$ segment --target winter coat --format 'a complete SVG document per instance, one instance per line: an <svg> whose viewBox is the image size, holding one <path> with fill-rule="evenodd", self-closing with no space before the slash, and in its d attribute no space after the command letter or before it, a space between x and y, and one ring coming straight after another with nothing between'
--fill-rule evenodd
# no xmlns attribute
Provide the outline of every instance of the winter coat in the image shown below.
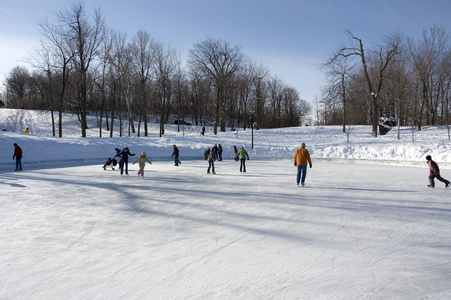
<svg viewBox="0 0 451 300"><path fill-rule="evenodd" d="M129 151L125 151L123 149L120 153L115 156L116 157L120 156L119 157L121 158L122 162L127 163L128 163L128 157L131 156L135 156L135 154L131 154Z"/></svg>
<svg viewBox="0 0 451 300"><path fill-rule="evenodd" d="M210 162L214 162L213 151L209 151L211 152L208 154L208 159L206 159Z"/></svg>
<svg viewBox="0 0 451 300"><path fill-rule="evenodd" d="M438 166L436 162L432 160L428 160L430 161L427 161L430 171L430 175L439 175L440 173L439 167Z"/></svg>
<svg viewBox="0 0 451 300"><path fill-rule="evenodd" d="M296 165L296 166L301 165L301 166L305 166L307 165L307 161L310 165L312 164L309 152L305 147L300 147L296 152L294 156L294 161Z"/></svg>
<svg viewBox="0 0 451 300"><path fill-rule="evenodd" d="M149 160L147 156L143 156L141 155L131 164L134 164L138 162L139 166L140 169L144 169L146 161L147 162L149 163L152 164L150 160Z"/></svg>
<svg viewBox="0 0 451 300"><path fill-rule="evenodd" d="M177 147L173 147L173 152L172 156L177 157L179 157L179 151Z"/></svg>
<svg viewBox="0 0 451 300"><path fill-rule="evenodd" d="M18 159L22 158L22 150L19 146L15 146L14 155L13 154L13 159L16 158L20 158Z"/></svg>
<svg viewBox="0 0 451 300"><path fill-rule="evenodd" d="M237 156L241 159L246 159L246 156L248 160L249 158L249 156L246 150L242 147L241 147L237 154Z"/></svg>

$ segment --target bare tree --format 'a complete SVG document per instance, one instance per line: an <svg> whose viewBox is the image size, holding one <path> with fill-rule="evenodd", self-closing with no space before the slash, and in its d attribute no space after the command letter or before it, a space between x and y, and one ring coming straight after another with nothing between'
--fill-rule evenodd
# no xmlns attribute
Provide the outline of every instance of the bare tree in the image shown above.
<svg viewBox="0 0 451 300"><path fill-rule="evenodd" d="M284 85L283 85L281 80L274 76L269 80L268 85L268 90L270 102L272 125L271 127L280 127L281 125L281 104L283 95L283 91Z"/></svg>
<svg viewBox="0 0 451 300"><path fill-rule="evenodd" d="M148 121L147 117L149 112L148 86L152 78L152 66L153 60L152 53L155 42L150 36L148 32L140 30L133 39L130 46L131 46L133 58L134 73L138 77L140 97L140 120L142 116L144 127L144 135L148 137ZM138 127L138 136L140 136L140 121Z"/></svg>
<svg viewBox="0 0 451 300"><path fill-rule="evenodd" d="M118 107L119 109L119 131L120 136L123 136L123 130L122 113L126 108L128 118L132 125L131 106L128 94L130 89L130 78L129 80L131 65L131 60L130 49L127 47L125 34L119 32L113 33L112 42L112 47L110 57L110 62L112 70L111 74L113 82L112 95L112 105L110 109L111 114L110 137L113 137L114 125L114 116Z"/></svg>
<svg viewBox="0 0 451 300"><path fill-rule="evenodd" d="M235 82L236 81L238 88L238 111L237 126L246 128L246 122L248 118L249 108L251 104L252 93L253 93L252 89L252 85L254 78L252 73L253 65L249 60L238 70Z"/></svg>
<svg viewBox="0 0 451 300"><path fill-rule="evenodd" d="M417 125L419 130L421 130L423 114L426 108L426 114L432 114L431 119L427 122L434 124L435 115L436 113L437 103L434 103L434 89L437 81L438 71L440 65L448 43L448 36L443 28L435 25L430 29L429 34L425 29L423 32L423 39L416 44L412 39L409 39L409 47L414 67L416 77L421 87L421 99L417 116L418 121Z"/></svg>
<svg viewBox="0 0 451 300"><path fill-rule="evenodd" d="M240 47L236 46L231 47L230 43L220 40L215 40L208 38L205 40L194 44L193 49L190 50L189 63L192 68L198 70L202 75L210 78L216 89L216 99L215 118L214 133L217 134L217 127L220 122L221 125L221 131L225 131L224 109L225 97L225 88L231 81L239 69L244 58Z"/></svg>
<svg viewBox="0 0 451 300"><path fill-rule="evenodd" d="M387 42L386 50L381 46L374 52L377 59L374 64L378 63L375 69L377 77L373 78L370 75L370 70L368 69L367 60L362 40L356 37L349 31L347 31L350 41L351 46L347 46L340 48L334 56L325 63L327 64L331 64L340 57L360 56L364 77L367 83L368 93L371 98L372 114L372 135L377 138L378 132L379 114L378 101L378 97L382 87L383 82L385 78L385 71L390 62L397 53L400 42L400 36L396 35L388 39Z"/></svg>
<svg viewBox="0 0 451 300"><path fill-rule="evenodd" d="M269 75L269 71L266 67L262 65L258 65L251 63L252 84L254 89L254 93L255 97L254 102L254 106L256 118L257 129L261 128L264 120L264 111L266 100L266 82L264 79Z"/></svg>
<svg viewBox="0 0 451 300"><path fill-rule="evenodd" d="M351 65L347 57L339 56L328 64L321 65L321 69L326 69L326 77L328 80L328 85L326 89L327 98L340 99L342 108L342 131L346 133L347 115L347 97L349 86L350 76L353 70L353 65Z"/></svg>
<svg viewBox="0 0 451 300"><path fill-rule="evenodd" d="M69 80L69 76L72 69L72 61L75 55L74 45L70 39L65 27L55 24L51 24L46 17L38 23L43 40L41 42L41 47L36 52L32 65L45 73L49 81L51 102L51 106L53 109L53 89L56 88L57 98L58 122L58 127L59 137L62 137L62 122L64 107L65 97ZM52 120L53 118L53 110L52 112Z"/></svg>
<svg viewBox="0 0 451 300"><path fill-rule="evenodd" d="M160 137L164 134L165 112L171 93L170 94L171 82L170 84L171 77L177 69L177 60L176 53L175 49L169 46L165 46L161 43L156 43L153 48L153 66L155 74L155 78L157 83L160 103Z"/></svg>
<svg viewBox="0 0 451 300"><path fill-rule="evenodd" d="M88 103L87 88L88 72L95 60L100 54L102 42L105 36L105 26L104 19L100 10L98 9L95 10L93 19L91 22L82 2L74 2L69 9L60 11L57 15L58 21L67 28L64 31L68 38L73 44L75 68L76 68L79 93L77 106L82 132L82 137L86 137Z"/></svg>

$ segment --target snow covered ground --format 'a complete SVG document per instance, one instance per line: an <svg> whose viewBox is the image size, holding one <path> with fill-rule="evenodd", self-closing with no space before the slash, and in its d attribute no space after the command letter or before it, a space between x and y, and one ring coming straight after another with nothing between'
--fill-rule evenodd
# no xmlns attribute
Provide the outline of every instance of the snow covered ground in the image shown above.
<svg viewBox="0 0 451 300"><path fill-rule="evenodd" d="M175 127L169 126L163 139L157 136L156 125L150 137L97 138L93 125L88 138L79 138L79 129L69 116L75 127L62 138L53 138L44 118L37 120L37 112L20 112L30 117L16 123L18 132L29 126L31 134L14 133L7 121L12 111L0 109L0 125L8 130L0 133L2 155L0 162L0 299L429 299L451 299L451 191L438 182L435 190L426 189L428 171L423 158L429 153L441 166L443 178L451 179L450 145L445 127L427 127L416 134L413 144L410 128L403 128L400 141L393 130L385 137L371 138L369 126L354 127L349 144L338 126L290 128L254 131L254 150L250 149L250 131L228 132L214 136L209 128L206 136L200 136L198 127L185 127L185 132L176 132ZM146 166L144 180L137 178L137 165L130 165L130 176L121 176L115 171L101 169L105 158L114 154L113 148L128 146L133 153L147 152L154 164ZM296 187L292 156L301 142L305 142L313 157L313 168L308 170L305 188ZM220 142L225 149L225 161L215 163L217 175L206 175L207 163L201 158L204 149ZM246 174L240 174L238 163L231 159L233 145L244 145L250 153ZM15 172L12 158L14 141L23 147L24 172ZM182 165L176 168L171 161L171 146L175 143L180 147Z"/></svg>

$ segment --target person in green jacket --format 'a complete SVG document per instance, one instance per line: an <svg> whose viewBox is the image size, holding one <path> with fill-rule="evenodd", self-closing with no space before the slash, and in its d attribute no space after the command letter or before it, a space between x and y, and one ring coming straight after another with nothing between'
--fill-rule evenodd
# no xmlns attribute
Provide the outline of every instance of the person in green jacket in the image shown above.
<svg viewBox="0 0 451 300"><path fill-rule="evenodd" d="M246 171L245 161L247 157L247 160L249 160L249 156L247 152L244 148L243 145L238 152L236 156L237 157L239 157L240 161L240 172L244 172L245 173Z"/></svg>
<svg viewBox="0 0 451 300"><path fill-rule="evenodd" d="M132 164L134 164L138 162L139 166L138 177L139 175L142 179L144 176L144 171L145 163L147 162L150 164L152 164L150 160L148 158L145 152L142 152L139 156Z"/></svg>

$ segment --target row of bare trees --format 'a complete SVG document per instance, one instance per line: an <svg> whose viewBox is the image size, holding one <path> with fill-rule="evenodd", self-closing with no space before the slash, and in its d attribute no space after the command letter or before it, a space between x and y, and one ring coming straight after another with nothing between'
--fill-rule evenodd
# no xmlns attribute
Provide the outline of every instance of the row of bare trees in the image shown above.
<svg viewBox="0 0 451 300"><path fill-rule="evenodd" d="M419 131L425 125L450 125L451 63L451 52L449 36L442 27L435 25L430 29L423 31L422 39L416 40L406 37L401 34L394 34L384 39L383 44L365 49L362 39L355 36L350 32L345 32L349 38L347 43L331 54L330 58L321 67L326 73L327 81L321 101L317 101L316 106L317 114L322 116L322 121L326 124L343 124L343 133L347 124L372 124L372 135L377 137L379 121L383 118L396 118L399 125L409 125L417 127Z"/></svg>
<svg viewBox="0 0 451 300"><path fill-rule="evenodd" d="M75 2L68 8L57 13L55 24L43 18L38 24L42 37L42 43L29 59L33 72L20 66L13 69L7 79L7 96L4 102L7 107L50 110L52 115L53 135L63 136L63 113L68 112L77 113L81 126L81 135L85 138L88 127L87 116L91 113L99 114L100 121L99 131L101 137L103 128L113 137L115 124L119 123L119 136L126 135L126 125L129 133L137 132L137 136L149 134L148 124L151 118L160 123L160 137L164 132L164 125L176 119L178 124L188 121L197 125L213 125L215 135L219 129L224 132L227 126L243 127L254 126L261 128L288 126L298 126L310 109L309 104L300 98L298 92L270 74L267 68L254 62L242 52L240 46L233 46L226 41L209 38L194 44L190 50L186 68L182 67L180 55L176 49L153 39L147 31L138 31L129 41L123 33L108 30L101 11L96 9L91 17L82 2ZM255 125L249 122L250 115L255 113Z"/></svg>

